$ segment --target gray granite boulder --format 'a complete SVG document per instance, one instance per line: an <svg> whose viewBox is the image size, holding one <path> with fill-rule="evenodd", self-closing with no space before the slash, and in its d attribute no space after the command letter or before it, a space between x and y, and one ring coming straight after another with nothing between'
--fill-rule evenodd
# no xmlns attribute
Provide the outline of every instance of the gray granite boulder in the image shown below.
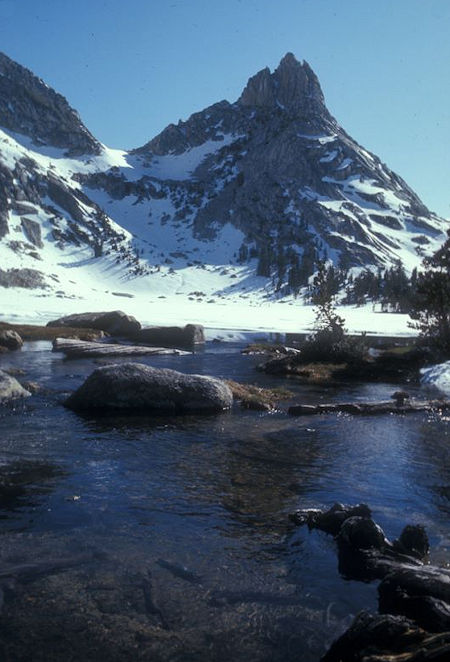
<svg viewBox="0 0 450 662"><path fill-rule="evenodd" d="M134 335L140 330L141 326L139 322L132 316L126 314L119 310L106 312L92 312L72 314L47 323L47 327L59 327L90 328L105 331L111 335L120 336L129 336Z"/></svg>
<svg viewBox="0 0 450 662"><path fill-rule="evenodd" d="M123 363L101 367L95 370L78 389L64 402L67 407L76 411L110 410L137 411L147 414L170 414L213 413L222 411L231 407L233 398L230 388L221 380L207 376L187 374L168 369L157 369L143 364L133 363Z"/></svg>
<svg viewBox="0 0 450 662"><path fill-rule="evenodd" d="M9 350L16 350L20 349L23 345L23 341L20 335L16 331L12 330L0 330L0 347L3 347Z"/></svg>
<svg viewBox="0 0 450 662"><path fill-rule="evenodd" d="M32 394L22 387L16 379L5 372L0 370L0 405L12 400L19 398L28 397Z"/></svg>
<svg viewBox="0 0 450 662"><path fill-rule="evenodd" d="M205 342L204 327L198 324L188 324L183 327L172 327L158 326L143 328L135 335L135 340L142 343L164 346L164 347L171 346L190 347L196 344L200 344Z"/></svg>

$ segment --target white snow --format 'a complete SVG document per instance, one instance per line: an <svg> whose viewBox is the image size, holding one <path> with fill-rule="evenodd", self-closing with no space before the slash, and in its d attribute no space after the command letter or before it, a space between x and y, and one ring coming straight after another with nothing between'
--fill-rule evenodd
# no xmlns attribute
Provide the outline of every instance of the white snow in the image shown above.
<svg viewBox="0 0 450 662"><path fill-rule="evenodd" d="M201 323L207 328L209 338L215 337L218 329L228 331L233 338L239 333L250 333L263 336L274 333L308 333L314 327L314 307L300 304L292 298L275 302L266 302L261 296L249 294L246 300L242 289L234 295L209 297L189 296L175 292L180 281L169 277L157 279L153 288L147 280L147 286L135 290L132 283L117 284L116 288L104 290L104 274L97 273L98 278L86 279L82 287L73 285L72 298L66 296L58 297L53 293L42 291L36 292L17 288L11 289L0 288L0 319L20 323L32 323L43 324L62 315L80 312L120 309L135 316L145 325L183 325L187 323ZM409 316L376 312L368 305L359 308L339 306L336 311L345 319L348 332L354 334L366 332L370 335L406 337L414 336L414 331L408 327ZM191 272L187 289L192 292L209 290L210 272L198 269ZM112 291L133 296L113 296ZM164 280L168 287L164 291ZM207 303L213 299L215 303Z"/></svg>
<svg viewBox="0 0 450 662"><path fill-rule="evenodd" d="M209 140L198 146L191 148L180 154L171 154L160 156L154 156L150 164L146 167L141 165L141 168L136 167L139 161L135 158L134 163L131 159L130 162L137 172L133 174L132 179L136 179L145 174L160 179L165 179L182 181L190 178L194 171L207 156L215 152L237 140L240 136L232 134L222 134L222 140ZM130 173L126 172L127 179L130 179Z"/></svg>
<svg viewBox="0 0 450 662"><path fill-rule="evenodd" d="M317 135L299 134L301 133L297 134L298 137L313 141L318 141L320 145L322 145L333 142L335 141L337 137L336 134L330 135L328 135L323 134Z"/></svg>
<svg viewBox="0 0 450 662"><path fill-rule="evenodd" d="M113 167L129 167L126 160L127 152L102 146L102 152L98 155L87 155L75 157L67 157L63 149L41 145L35 145L31 139L20 134L0 129L0 155L7 167L13 169L17 161L24 157L31 158L43 173L54 170L60 178L69 181L71 186L75 188L80 186L72 177L74 173L86 174L105 171Z"/></svg>
<svg viewBox="0 0 450 662"><path fill-rule="evenodd" d="M450 360L421 370L422 377L421 379L421 383L435 387L446 394L450 396Z"/></svg>
<svg viewBox="0 0 450 662"><path fill-rule="evenodd" d="M333 151L327 152L321 159L320 157L320 162L321 162L325 163L333 161L337 156L338 155L338 151L336 150L331 150Z"/></svg>

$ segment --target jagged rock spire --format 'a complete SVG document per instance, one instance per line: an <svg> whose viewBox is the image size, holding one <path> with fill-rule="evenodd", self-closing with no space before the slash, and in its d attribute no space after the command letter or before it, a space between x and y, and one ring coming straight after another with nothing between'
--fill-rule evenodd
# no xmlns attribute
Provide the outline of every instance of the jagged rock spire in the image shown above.
<svg viewBox="0 0 450 662"><path fill-rule="evenodd" d="M302 110L315 108L319 112L327 112L325 107L323 94L317 77L307 62L299 62L292 53L287 53L282 59L276 70L272 74L267 67L250 78L237 103L243 106L268 107L277 107L297 113Z"/></svg>

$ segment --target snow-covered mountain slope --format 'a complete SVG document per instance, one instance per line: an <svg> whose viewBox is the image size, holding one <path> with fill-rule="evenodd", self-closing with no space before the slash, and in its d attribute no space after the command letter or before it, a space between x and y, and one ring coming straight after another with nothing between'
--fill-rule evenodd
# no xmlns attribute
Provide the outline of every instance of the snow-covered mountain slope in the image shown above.
<svg viewBox="0 0 450 662"><path fill-rule="evenodd" d="M0 285L46 286L62 296L78 297L88 290L151 293L155 296L185 295L194 299L262 299L277 290L279 297L306 284L318 258L326 257L345 267L388 266L400 258L409 270L420 263L423 253L434 250L443 240L448 223L430 213L404 181L347 135L327 110L319 83L309 66L288 54L272 74L267 68L252 77L236 103L220 102L165 131L142 147L129 153L104 147L87 130L65 100L28 71L0 54Z"/></svg>

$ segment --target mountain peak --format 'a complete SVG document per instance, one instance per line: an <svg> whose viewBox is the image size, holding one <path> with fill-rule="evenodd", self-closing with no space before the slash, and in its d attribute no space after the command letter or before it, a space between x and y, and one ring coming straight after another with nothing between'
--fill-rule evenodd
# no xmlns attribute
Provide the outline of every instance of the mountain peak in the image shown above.
<svg viewBox="0 0 450 662"><path fill-rule="evenodd" d="M292 52L287 52L286 54L281 60L278 68L282 67L293 66L302 66L302 63L300 63Z"/></svg>
<svg viewBox="0 0 450 662"><path fill-rule="evenodd" d="M292 53L288 52L282 59L273 73L267 67L250 78L238 102L242 106L277 107L296 113L307 110L314 110L318 112L327 112L325 107L323 94L317 77L307 62L299 62Z"/></svg>
<svg viewBox="0 0 450 662"><path fill-rule="evenodd" d="M37 144L45 144L65 149L72 155L87 153L96 154L100 152L100 144L92 135L83 124L78 114L68 103L62 95L57 93L43 81L27 69L0 52L0 125L8 130L28 136Z"/></svg>

